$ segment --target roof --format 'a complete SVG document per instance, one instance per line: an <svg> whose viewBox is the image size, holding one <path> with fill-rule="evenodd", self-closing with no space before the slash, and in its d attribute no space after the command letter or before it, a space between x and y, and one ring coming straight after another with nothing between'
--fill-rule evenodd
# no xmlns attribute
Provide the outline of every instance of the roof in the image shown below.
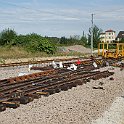
<svg viewBox="0 0 124 124"><path fill-rule="evenodd" d="M124 38L124 31L120 31L117 36L117 38Z"/></svg>
<svg viewBox="0 0 124 124"><path fill-rule="evenodd" d="M105 33L100 33L101 35L105 35Z"/></svg>
<svg viewBox="0 0 124 124"><path fill-rule="evenodd" d="M109 29L111 30L104 31L107 32L114 32L116 31Z"/></svg>

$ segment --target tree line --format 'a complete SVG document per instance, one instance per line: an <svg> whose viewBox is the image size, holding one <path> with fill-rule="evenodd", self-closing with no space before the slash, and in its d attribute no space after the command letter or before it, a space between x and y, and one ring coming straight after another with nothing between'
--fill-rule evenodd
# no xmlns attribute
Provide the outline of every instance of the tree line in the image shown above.
<svg viewBox="0 0 124 124"><path fill-rule="evenodd" d="M78 35L70 36L70 38L62 37L61 38L55 37L50 37L46 36L44 37L38 34L34 33L24 35L20 34L19 35L12 29L7 28L9 29L4 29L4 30L0 32L0 46L16 46L25 48L25 50L32 52L38 52L36 51L44 52L48 54L54 54L56 51L58 46L67 45L81 45L86 46L84 47L90 46L91 38L91 28L89 28L89 32L87 36L83 31L83 33L81 37ZM94 47L97 47L97 44L100 39L100 33L103 31L96 26L94 26L93 31Z"/></svg>

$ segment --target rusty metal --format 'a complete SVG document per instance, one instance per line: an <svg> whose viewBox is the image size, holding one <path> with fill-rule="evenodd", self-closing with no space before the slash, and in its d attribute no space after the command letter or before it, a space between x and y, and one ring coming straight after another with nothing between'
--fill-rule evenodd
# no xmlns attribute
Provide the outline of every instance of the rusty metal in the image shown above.
<svg viewBox="0 0 124 124"><path fill-rule="evenodd" d="M62 90L66 91L67 90L77 86L77 85L81 85L86 83L92 79L97 80L101 78L105 78L111 75L113 75L113 72L105 71L102 72L98 71L93 71L93 70L98 68L93 67L92 63L95 61L91 61L82 64L78 66L78 70L74 71L68 70L64 68L62 69L55 69L49 70L42 72L29 75L22 76L8 79L0 80L0 105L1 105L0 109L1 111L6 109L6 107L10 107L14 108L19 107L20 104L27 104L27 103L32 101L35 98L39 98L40 96L41 95L48 96L52 94L60 92Z"/></svg>
<svg viewBox="0 0 124 124"><path fill-rule="evenodd" d="M37 64L50 63L54 60L55 61L70 61L79 59L77 58L69 58L71 59L68 58L66 59L59 59L47 60L43 60L33 61L23 62L9 63L4 64L0 64L0 67L5 67L16 66L20 66L32 64Z"/></svg>
<svg viewBox="0 0 124 124"><path fill-rule="evenodd" d="M13 66L11 67L17 66L21 66L33 64L31 65L37 65L48 64L49 62L49 66L51 62L54 61L58 62L62 61L63 62L65 66L69 66L68 65L73 63L76 64L76 62L80 59L82 65L83 64L89 64L93 59L92 58L88 58L84 57L84 58L73 58L67 59L69 58L65 59L60 59L46 60L34 61L22 62L12 63L0 64L0 67L9 67ZM94 57L94 60L97 60L98 58L98 60L102 58Z"/></svg>
<svg viewBox="0 0 124 124"><path fill-rule="evenodd" d="M6 105L4 103L0 103L0 112L7 110L6 109Z"/></svg>
<svg viewBox="0 0 124 124"><path fill-rule="evenodd" d="M54 68L53 70L52 68L51 70L49 70L41 72L31 74L22 76L20 76L12 78L0 80L0 88L2 85L6 85L7 84L8 86L8 83L14 83L23 81L31 79L35 79L37 77L45 76L50 74L54 74L55 72Z"/></svg>

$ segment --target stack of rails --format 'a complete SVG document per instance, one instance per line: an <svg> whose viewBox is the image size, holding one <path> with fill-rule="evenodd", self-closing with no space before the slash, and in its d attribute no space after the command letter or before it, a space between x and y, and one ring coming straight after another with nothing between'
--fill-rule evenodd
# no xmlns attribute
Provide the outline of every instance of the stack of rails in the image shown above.
<svg viewBox="0 0 124 124"><path fill-rule="evenodd" d="M93 70L97 68L94 68L92 65L88 64L89 65L82 68L81 69L81 64L79 68L77 68L79 69L74 71L65 69L66 68L60 69L45 70L44 72L42 72L36 73L8 79L0 80L0 111L4 111L6 108L7 107L15 108L19 107L20 104L26 104L31 101L35 98L39 98L42 95L48 96L52 94L60 92L62 90L67 90L78 85L81 85L85 83L91 79L97 80L98 79L107 77L114 74L112 73L114 72L104 71L102 72Z"/></svg>

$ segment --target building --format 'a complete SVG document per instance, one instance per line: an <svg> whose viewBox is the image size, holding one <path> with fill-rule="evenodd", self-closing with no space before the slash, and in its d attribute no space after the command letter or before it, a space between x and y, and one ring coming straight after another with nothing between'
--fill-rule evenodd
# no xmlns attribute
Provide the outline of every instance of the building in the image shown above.
<svg viewBox="0 0 124 124"><path fill-rule="evenodd" d="M106 37L105 39L106 35L105 33L101 33L100 36L100 41L102 42L106 42Z"/></svg>
<svg viewBox="0 0 124 124"><path fill-rule="evenodd" d="M105 31L105 33L101 33L100 36L100 41L103 42L111 43L111 42L115 41L116 37L116 35L115 31L114 31L110 29L110 30Z"/></svg>
<svg viewBox="0 0 124 124"><path fill-rule="evenodd" d="M124 31L120 31L117 36L116 39L118 41L122 41L120 40L124 39Z"/></svg>

